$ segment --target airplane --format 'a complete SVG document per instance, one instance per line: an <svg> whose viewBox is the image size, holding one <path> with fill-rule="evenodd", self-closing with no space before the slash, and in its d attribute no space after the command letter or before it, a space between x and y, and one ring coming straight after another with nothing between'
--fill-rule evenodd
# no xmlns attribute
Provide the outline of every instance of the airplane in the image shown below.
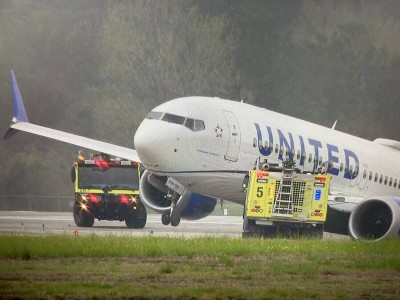
<svg viewBox="0 0 400 300"><path fill-rule="evenodd" d="M13 102L13 119L5 137L9 137L18 131L23 131L139 162L145 167L140 183L141 200L146 206L162 214L162 224L177 226L181 219L200 219L210 214L215 208L217 201L226 200L243 205L245 200L242 184L245 175L261 160L270 165L279 164L288 159L295 162L297 167L304 171L315 171L323 167L332 175L327 218L324 231L350 235L352 239L380 240L400 237L400 142L381 138L370 141L334 130L335 125L329 128L241 102L209 97L185 97L168 101L154 108L141 123L134 136L135 150L29 123L13 69L10 74Z"/></svg>

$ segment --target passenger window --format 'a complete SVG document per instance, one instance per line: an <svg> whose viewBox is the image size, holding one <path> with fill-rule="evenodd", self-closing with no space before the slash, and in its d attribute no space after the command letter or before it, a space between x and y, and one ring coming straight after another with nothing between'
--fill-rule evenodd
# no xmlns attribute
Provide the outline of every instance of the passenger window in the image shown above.
<svg viewBox="0 0 400 300"><path fill-rule="evenodd" d="M369 173L369 181L373 180L372 179L372 175L373 177L372 172L371 170Z"/></svg>
<svg viewBox="0 0 400 300"><path fill-rule="evenodd" d="M280 156L284 155L283 154L283 150L284 152L283 146L281 146L279 152Z"/></svg>
<svg viewBox="0 0 400 300"><path fill-rule="evenodd" d="M378 180L378 173L375 173L375 176L374 181L377 182Z"/></svg>
<svg viewBox="0 0 400 300"><path fill-rule="evenodd" d="M310 153L309 155L308 162L311 163L312 161L312 154Z"/></svg>
<svg viewBox="0 0 400 300"><path fill-rule="evenodd" d="M397 186L397 178L395 178L394 181L394 185L393 185L395 189Z"/></svg>
<svg viewBox="0 0 400 300"><path fill-rule="evenodd" d="M380 185L383 181L383 175L380 175L379 181Z"/></svg>
<svg viewBox="0 0 400 300"><path fill-rule="evenodd" d="M368 171L364 170L363 174L363 178L364 180L367 176L367 172Z"/></svg>
<svg viewBox="0 0 400 300"><path fill-rule="evenodd" d="M159 120L163 114L164 113L160 112L151 111L147 116L146 118L149 119Z"/></svg>
<svg viewBox="0 0 400 300"><path fill-rule="evenodd" d="M257 138L253 138L253 147L256 147L257 145Z"/></svg>
<svg viewBox="0 0 400 300"><path fill-rule="evenodd" d="M389 179L389 186L392 186L393 180L393 179L391 176Z"/></svg>
<svg viewBox="0 0 400 300"><path fill-rule="evenodd" d="M323 165L322 164L322 156L320 156L319 161L319 166Z"/></svg>
<svg viewBox="0 0 400 300"><path fill-rule="evenodd" d="M193 131L194 131L194 120L189 118L187 118L185 122L184 126Z"/></svg>
<svg viewBox="0 0 400 300"><path fill-rule="evenodd" d="M341 164L340 162L340 172L342 172L344 167L342 162Z"/></svg>
<svg viewBox="0 0 400 300"><path fill-rule="evenodd" d="M300 160L300 150L298 150L297 153L297 160Z"/></svg>
<svg viewBox="0 0 400 300"><path fill-rule="evenodd" d="M388 176L385 176L384 185L387 185L388 181Z"/></svg>
<svg viewBox="0 0 400 300"><path fill-rule="evenodd" d="M279 153L278 152L279 147L277 143L275 146L275 153Z"/></svg>
<svg viewBox="0 0 400 300"><path fill-rule="evenodd" d="M181 116L171 114L167 113L163 116L162 120L168 122L177 124L182 125L184 124L185 118Z"/></svg>
<svg viewBox="0 0 400 300"><path fill-rule="evenodd" d="M195 132L205 130L205 126L204 121L200 120L195 120L194 127L194 131L197 131Z"/></svg>
<svg viewBox="0 0 400 300"><path fill-rule="evenodd" d="M265 141L264 146L265 149L268 149L268 141Z"/></svg>

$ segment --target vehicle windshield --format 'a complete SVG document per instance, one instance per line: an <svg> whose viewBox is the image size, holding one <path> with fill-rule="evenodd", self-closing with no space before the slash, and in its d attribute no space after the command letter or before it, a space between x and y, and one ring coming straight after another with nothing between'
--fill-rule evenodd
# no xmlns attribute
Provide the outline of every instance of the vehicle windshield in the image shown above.
<svg viewBox="0 0 400 300"><path fill-rule="evenodd" d="M138 173L137 169L130 166L123 166L106 168L102 168L90 166L79 166L78 179L78 188L83 189L89 189L94 188L101 189L107 187L110 189L117 189L138 190L139 186L139 182Z"/></svg>

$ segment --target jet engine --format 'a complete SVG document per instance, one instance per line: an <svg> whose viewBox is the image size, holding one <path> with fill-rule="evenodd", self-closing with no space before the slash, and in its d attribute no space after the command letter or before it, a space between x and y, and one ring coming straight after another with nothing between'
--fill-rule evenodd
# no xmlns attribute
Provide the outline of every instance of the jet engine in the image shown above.
<svg viewBox="0 0 400 300"><path fill-rule="evenodd" d="M378 241L391 238L398 238L400 235L400 198L394 197L373 197L365 200L358 204L353 210L350 216L349 223L349 234L352 239L362 239Z"/></svg>
<svg viewBox="0 0 400 300"><path fill-rule="evenodd" d="M171 209L171 199L167 199L168 188L165 184L167 180L167 177L163 177L152 174L147 170L141 175L140 186L140 197L142 202L149 208L159 213L163 213Z"/></svg>
<svg viewBox="0 0 400 300"><path fill-rule="evenodd" d="M142 202L149 208L157 212L162 214L162 223L166 225L170 224L176 227L179 223L181 218L192 220L195 220L203 218L209 215L215 208L217 200L214 198L199 194L192 193L186 189L182 194L178 194L170 189L167 185L168 178L165 176L158 176L153 174L146 170L143 174L140 181L140 197Z"/></svg>

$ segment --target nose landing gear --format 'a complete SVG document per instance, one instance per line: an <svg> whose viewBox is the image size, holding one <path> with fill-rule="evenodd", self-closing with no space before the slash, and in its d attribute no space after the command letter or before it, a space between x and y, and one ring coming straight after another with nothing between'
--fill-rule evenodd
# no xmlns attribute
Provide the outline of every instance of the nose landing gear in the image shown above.
<svg viewBox="0 0 400 300"><path fill-rule="evenodd" d="M179 225L181 218L181 214L188 204L191 197L192 193L185 188L179 190L180 194L174 189L169 189L167 197L171 199L171 206L170 210L164 212L161 217L162 224L166 225L170 224L175 227ZM175 185L176 188L176 182ZM168 181L167 184L168 186Z"/></svg>

